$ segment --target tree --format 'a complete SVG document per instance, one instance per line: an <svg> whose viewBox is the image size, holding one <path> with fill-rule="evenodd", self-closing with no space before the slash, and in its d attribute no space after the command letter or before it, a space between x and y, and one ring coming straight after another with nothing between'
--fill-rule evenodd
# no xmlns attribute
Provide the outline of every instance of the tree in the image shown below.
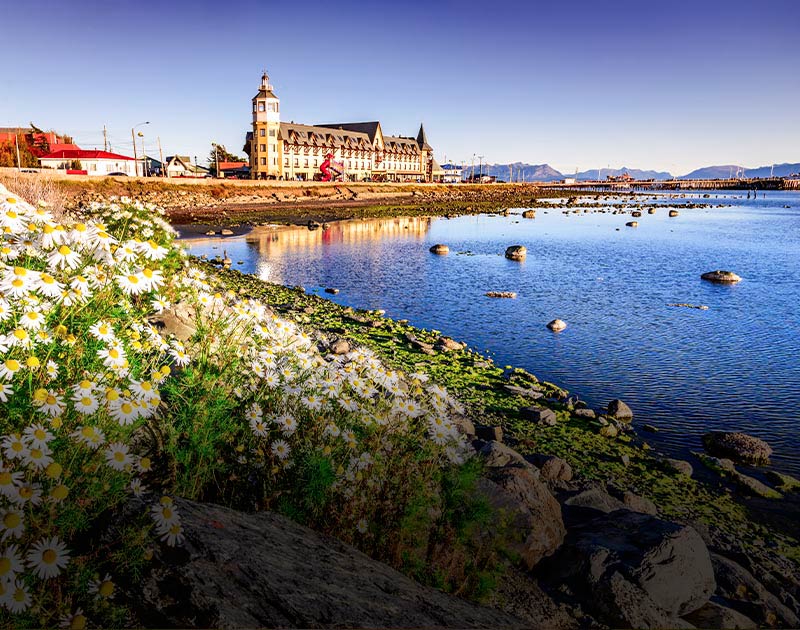
<svg viewBox="0 0 800 630"><path fill-rule="evenodd" d="M18 134L17 139L19 150L20 166L24 168L38 167L39 163L38 159L30 150L25 138L24 134ZM0 143L0 167L17 167L17 147L16 142L8 142Z"/></svg>
<svg viewBox="0 0 800 630"><path fill-rule="evenodd" d="M70 166L70 170L83 170L83 168L80 160L79 159L75 159L71 161Z"/></svg>
<svg viewBox="0 0 800 630"><path fill-rule="evenodd" d="M211 149L209 155L208 161L209 167L213 174L217 177L216 168L217 160L220 162L247 162L248 160L227 151L224 145L219 145L212 143Z"/></svg>

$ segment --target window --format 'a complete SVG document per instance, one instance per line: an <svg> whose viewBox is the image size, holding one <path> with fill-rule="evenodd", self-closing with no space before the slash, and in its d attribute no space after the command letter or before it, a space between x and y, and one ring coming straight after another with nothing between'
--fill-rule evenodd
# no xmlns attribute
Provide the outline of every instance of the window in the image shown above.
<svg viewBox="0 0 800 630"><path fill-rule="evenodd" d="M318 159L314 159L314 167L317 167L318 165Z"/></svg>
<svg viewBox="0 0 800 630"><path fill-rule="evenodd" d="M284 160L284 166L289 166L289 159L287 156Z"/></svg>
<svg viewBox="0 0 800 630"><path fill-rule="evenodd" d="M264 157L260 158L260 163L262 166L266 165L266 158L262 158Z"/></svg>
<svg viewBox="0 0 800 630"><path fill-rule="evenodd" d="M266 145L264 144L260 144L259 147L259 151L263 152L266 151Z"/></svg>
<svg viewBox="0 0 800 630"><path fill-rule="evenodd" d="M264 102L259 102L258 105L258 111L260 112L264 112L265 110L265 106Z"/></svg>
<svg viewBox="0 0 800 630"><path fill-rule="evenodd" d="M274 129L270 129L269 131L269 135L270 137L274 137L276 136L276 132ZM263 134L263 129L262 131L262 136Z"/></svg>
<svg viewBox="0 0 800 630"><path fill-rule="evenodd" d="M270 151L275 152L277 152L277 145L276 143L272 143L271 145L270 143Z"/></svg>
<svg viewBox="0 0 800 630"><path fill-rule="evenodd" d="M264 137L265 135L265 131L263 128L259 130L259 135L260 137Z"/></svg>
<svg viewBox="0 0 800 630"><path fill-rule="evenodd" d="M310 160L306 159L304 161L304 167L308 167L309 165L309 161Z"/></svg>
<svg viewBox="0 0 800 630"><path fill-rule="evenodd" d="M271 112L278 112L278 104L274 102L270 102L269 104L268 102L268 111Z"/></svg>
<svg viewBox="0 0 800 630"><path fill-rule="evenodd" d="M294 160L294 166L297 167L299 166L299 160L300 159L296 158Z"/></svg>
<svg viewBox="0 0 800 630"><path fill-rule="evenodd" d="M277 158L275 157L274 156L272 161L273 165L277 165Z"/></svg>

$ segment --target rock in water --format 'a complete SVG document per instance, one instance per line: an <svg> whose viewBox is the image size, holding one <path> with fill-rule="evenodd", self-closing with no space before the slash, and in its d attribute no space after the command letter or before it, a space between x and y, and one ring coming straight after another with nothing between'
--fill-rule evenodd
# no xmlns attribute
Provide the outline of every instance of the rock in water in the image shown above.
<svg viewBox="0 0 800 630"><path fill-rule="evenodd" d="M560 319L554 319L547 324L547 327L554 332L559 332L564 330L567 326L566 322Z"/></svg>
<svg viewBox="0 0 800 630"><path fill-rule="evenodd" d="M618 399L614 399L608 404L607 411L608 415L615 417L618 420L625 422L630 422L633 418L633 413L630 407L622 401Z"/></svg>
<svg viewBox="0 0 800 630"><path fill-rule="evenodd" d="M490 291L484 294L486 297L495 298L505 298L512 299L517 297L517 294L515 292L503 291Z"/></svg>
<svg viewBox="0 0 800 630"><path fill-rule="evenodd" d="M529 219L535 219L536 215L536 213L535 209L530 209L532 210L527 210L523 212L521 216L524 218Z"/></svg>
<svg viewBox="0 0 800 630"><path fill-rule="evenodd" d="M634 228L638 227L638 222L636 221L631 221L624 224L628 227L630 227Z"/></svg>
<svg viewBox="0 0 800 630"><path fill-rule="evenodd" d="M434 254L440 255L444 255L449 253L449 247L444 244L435 244L429 248L429 251Z"/></svg>
<svg viewBox="0 0 800 630"><path fill-rule="evenodd" d="M341 291L337 288L335 288L329 287L324 289L325 292L329 294L335 295L339 293Z"/></svg>
<svg viewBox="0 0 800 630"><path fill-rule="evenodd" d="M269 511L247 514L218 506L177 499L186 539L182 549L155 558L153 569L132 584L128 597L139 625L149 627L365 627L398 628L417 627L523 628L527 625L508 614L482 607L418 584L390 567L371 559L354 548L330 537L320 534Z"/></svg>
<svg viewBox="0 0 800 630"><path fill-rule="evenodd" d="M670 210L668 214L669 217L675 217L679 216L679 212L676 210Z"/></svg>
<svg viewBox="0 0 800 630"><path fill-rule="evenodd" d="M527 252L526 247L521 245L515 245L507 248L505 252L505 257L511 260L520 261L525 259Z"/></svg>
<svg viewBox="0 0 800 630"><path fill-rule="evenodd" d="M712 282L722 284L734 284L739 282L743 279L732 271L717 270L716 271L706 272L701 275L701 279Z"/></svg>
<svg viewBox="0 0 800 630"><path fill-rule="evenodd" d="M773 451L769 444L760 439L741 432L709 432L703 436L703 443L706 449L710 454L721 457L726 457L742 463L751 464L765 464L769 462L769 458Z"/></svg>

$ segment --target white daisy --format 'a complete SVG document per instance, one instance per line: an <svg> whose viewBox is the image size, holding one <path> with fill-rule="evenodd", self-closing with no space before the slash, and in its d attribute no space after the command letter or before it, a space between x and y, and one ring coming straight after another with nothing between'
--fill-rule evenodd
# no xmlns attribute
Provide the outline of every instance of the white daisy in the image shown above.
<svg viewBox="0 0 800 630"><path fill-rule="evenodd" d="M37 576L43 579L48 579L56 576L65 568L69 561L69 555L65 545L55 537L48 539L43 539L34 544L26 556L29 566Z"/></svg>
<svg viewBox="0 0 800 630"><path fill-rule="evenodd" d="M129 449L126 444L119 442L109 443L105 453L107 464L112 468L119 471L125 470L125 468L133 464L133 457L128 453Z"/></svg>

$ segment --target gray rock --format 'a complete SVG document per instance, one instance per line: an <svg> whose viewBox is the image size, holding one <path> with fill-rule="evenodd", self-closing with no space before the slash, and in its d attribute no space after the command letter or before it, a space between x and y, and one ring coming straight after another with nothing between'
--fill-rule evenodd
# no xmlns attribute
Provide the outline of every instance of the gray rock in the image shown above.
<svg viewBox="0 0 800 630"><path fill-rule="evenodd" d="M224 236L230 236L234 234L234 233L232 230L228 229L224 229L222 230L221 230L220 234Z"/></svg>
<svg viewBox="0 0 800 630"><path fill-rule="evenodd" d="M442 336L438 339L435 345L436 349L442 349L447 351L451 351L462 350L465 345L456 341L451 338Z"/></svg>
<svg viewBox="0 0 800 630"><path fill-rule="evenodd" d="M547 426L555 426L557 423L557 416L553 410L537 406L530 406L520 410L522 417L533 422Z"/></svg>
<svg viewBox="0 0 800 630"><path fill-rule="evenodd" d="M478 452L483 456L486 467L491 468L501 468L510 466L514 466L531 469L533 465L525 459L520 453L508 446L498 441L491 440L479 445Z"/></svg>
<svg viewBox="0 0 800 630"><path fill-rule="evenodd" d="M571 529L562 548L548 565L553 567L555 579L566 579L584 596L589 606L603 614L611 624L638 627L688 627L677 618L701 608L714 592L716 585L709 553L700 535L691 527L662 520L650 515L623 510L601 516Z"/></svg>
<svg viewBox="0 0 800 630"><path fill-rule="evenodd" d="M653 515L657 515L658 511L657 507L654 502L649 499L640 496L627 490L622 493L621 499L625 507L635 512Z"/></svg>
<svg viewBox="0 0 800 630"><path fill-rule="evenodd" d="M525 259L527 252L526 247L521 245L515 245L507 248L505 252L505 257L511 260L515 260L519 261Z"/></svg>
<svg viewBox="0 0 800 630"><path fill-rule="evenodd" d="M547 324L547 326L551 331L556 332L560 332L566 329L567 325L563 320L559 319L554 319Z"/></svg>
<svg viewBox="0 0 800 630"><path fill-rule="evenodd" d="M607 411L608 415L614 417L618 420L625 422L630 422L633 418L633 413L630 407L622 401L618 399L614 399L608 404Z"/></svg>
<svg viewBox="0 0 800 630"><path fill-rule="evenodd" d="M502 442L503 440L503 429L499 426L479 426L475 428L475 434L480 440Z"/></svg>
<svg viewBox="0 0 800 630"><path fill-rule="evenodd" d="M339 293L341 291L337 288L335 288L329 287L324 289L325 292L329 294L335 295Z"/></svg>
<svg viewBox="0 0 800 630"><path fill-rule="evenodd" d="M688 462L684 460L680 460L676 459L667 458L663 460L666 465L673 470L681 474L691 477L693 473L693 469L692 465Z"/></svg>
<svg viewBox="0 0 800 630"><path fill-rule="evenodd" d="M684 619L697 628L704 628L732 630L755 630L758 626L755 622L748 617L731 608L724 606L711 600L699 609L685 616Z"/></svg>
<svg viewBox="0 0 800 630"><path fill-rule="evenodd" d="M563 501L564 505L571 508L578 508L582 510L592 510L596 515L614 512L626 508L624 503L599 487L590 487L574 494Z"/></svg>
<svg viewBox="0 0 800 630"><path fill-rule="evenodd" d="M179 340L183 342L189 340L197 331L196 308L183 300L172 305L161 313L150 318L149 322L156 327L161 335L166 337L173 335Z"/></svg>
<svg viewBox="0 0 800 630"><path fill-rule="evenodd" d="M701 279L712 282L723 284L734 284L739 282L743 279L736 274L730 271L720 270L708 272L701 274Z"/></svg>
<svg viewBox="0 0 800 630"><path fill-rule="evenodd" d="M546 481L570 481L573 477L573 471L569 463L563 459L555 456L549 455L534 454L532 455L526 455L525 459L530 462L539 469L541 478Z"/></svg>
<svg viewBox="0 0 800 630"><path fill-rule="evenodd" d="M707 452L715 456L729 458L741 463L756 464L765 464L769 462L769 458L773 451L771 447L765 441L741 432L726 432L717 431L706 433L703 437L703 443Z"/></svg>
<svg viewBox="0 0 800 630"><path fill-rule="evenodd" d="M532 387L524 387L508 384L504 384L503 389L510 394L520 396L534 400L542 398L545 394Z"/></svg>
<svg viewBox="0 0 800 630"><path fill-rule="evenodd" d="M543 558L552 554L561 544L566 533L559 504L530 468L506 467L492 470L489 479L481 479L478 483L479 490L484 494L492 506L501 511L510 519L509 524L512 534L512 539L509 543L510 548L518 553L527 569L533 568Z"/></svg>
<svg viewBox="0 0 800 630"><path fill-rule="evenodd" d="M596 413L592 409L584 408L582 409L575 409L572 413L573 416L584 419L591 420L596 419Z"/></svg>
<svg viewBox="0 0 800 630"><path fill-rule="evenodd" d="M733 608L753 619L757 623L773 626L795 628L800 627L800 620L796 614L765 588L763 584L748 570L736 562L718 554L711 553L711 558L717 582L717 595L725 598Z"/></svg>
<svg viewBox="0 0 800 630"><path fill-rule="evenodd" d="M435 244L429 248L429 251L434 254L440 255L444 255L449 253L449 247L444 244Z"/></svg>
<svg viewBox="0 0 800 630"><path fill-rule="evenodd" d="M631 222L626 222L626 227L630 227L635 228L639 225L637 221L629 221Z"/></svg>
<svg viewBox="0 0 800 630"><path fill-rule="evenodd" d="M351 349L350 343L345 339L340 339L336 340L330 344L330 351L334 354L340 355L349 353Z"/></svg>
<svg viewBox="0 0 800 630"><path fill-rule="evenodd" d="M373 560L352 547L330 537L322 535L271 512L246 514L221 507L178 499L177 503L186 539L182 548L171 552L158 552L151 571L132 584L127 598L140 625L151 627L217 627L234 628L257 627L524 627L523 623L507 613L481 607L418 584L388 566Z"/></svg>

